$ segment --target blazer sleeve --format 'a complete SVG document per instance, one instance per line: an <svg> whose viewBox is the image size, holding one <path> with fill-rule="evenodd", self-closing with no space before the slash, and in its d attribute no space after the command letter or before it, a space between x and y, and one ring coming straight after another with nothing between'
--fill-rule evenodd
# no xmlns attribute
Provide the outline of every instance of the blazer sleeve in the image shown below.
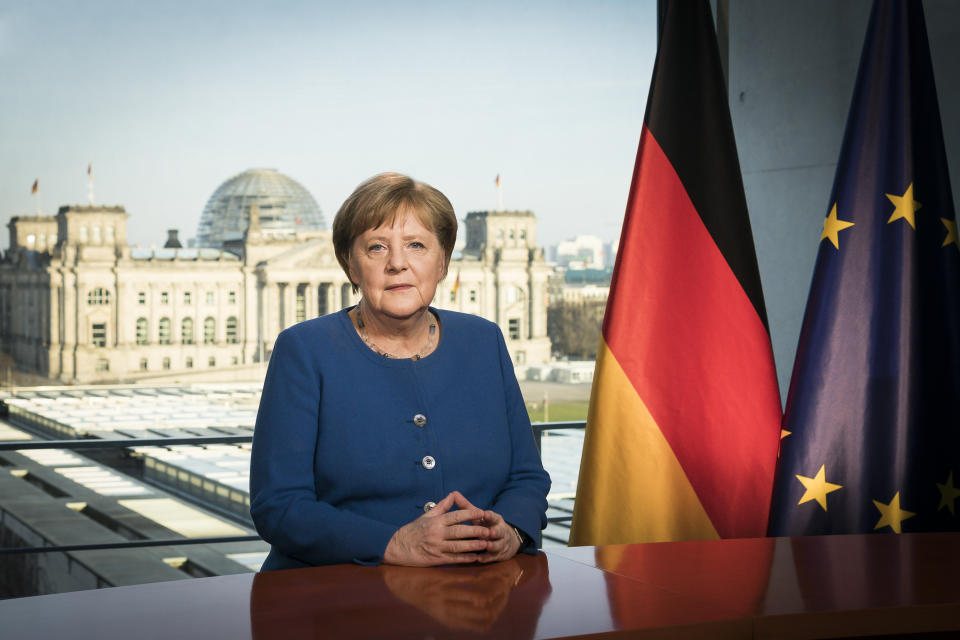
<svg viewBox="0 0 960 640"><path fill-rule="evenodd" d="M297 331L286 330L278 336L265 379L252 445L250 483L251 515L260 536L280 552L303 562L316 565L342 563L379 564L389 541L396 530L395 526L339 508L318 499L314 467L319 425L319 412L323 381L312 350Z"/></svg>
<svg viewBox="0 0 960 640"><path fill-rule="evenodd" d="M498 513L509 523L525 532L532 541L520 551L534 553L540 545L540 532L546 525L547 495L551 485L550 477L542 465L540 454L537 448L528 414L501 331L497 328L498 351L511 443L511 461L510 474L506 483L494 499L492 509Z"/></svg>

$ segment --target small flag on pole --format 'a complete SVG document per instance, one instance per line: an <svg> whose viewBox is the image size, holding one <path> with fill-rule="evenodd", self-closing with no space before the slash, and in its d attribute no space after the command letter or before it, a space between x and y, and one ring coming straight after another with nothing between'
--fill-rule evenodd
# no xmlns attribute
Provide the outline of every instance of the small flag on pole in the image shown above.
<svg viewBox="0 0 960 640"><path fill-rule="evenodd" d="M451 292L451 297L455 297L459 289L460 283L460 272L459 269L453 286Z"/></svg>
<svg viewBox="0 0 960 640"><path fill-rule="evenodd" d="M33 195L37 194L38 190L38 179L36 179L33 184L31 188L31 195Z"/></svg>
<svg viewBox="0 0 960 640"><path fill-rule="evenodd" d="M88 164L87 172L88 178L88 205L93 206L95 201L94 194L94 180L92 172L92 162Z"/></svg>
<svg viewBox="0 0 960 640"><path fill-rule="evenodd" d="M87 164L87 200L91 207L93 206L93 163L91 162Z"/></svg>

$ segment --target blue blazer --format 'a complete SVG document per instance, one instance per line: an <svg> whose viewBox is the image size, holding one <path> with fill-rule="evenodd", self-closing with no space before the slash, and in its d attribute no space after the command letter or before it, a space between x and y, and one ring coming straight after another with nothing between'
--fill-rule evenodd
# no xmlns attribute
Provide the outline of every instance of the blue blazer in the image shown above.
<svg viewBox="0 0 960 640"><path fill-rule="evenodd" d="M458 490L478 508L494 510L537 542L546 522L546 498L551 482L541 463L525 406L502 335L497 325L472 315L432 309L439 319L442 335L435 351L421 360L388 359L371 351L358 336L345 310L295 325L279 334L266 375L253 441L250 478L251 514L259 534L272 546L263 570L340 563L378 564L395 530L423 514L425 505Z"/></svg>

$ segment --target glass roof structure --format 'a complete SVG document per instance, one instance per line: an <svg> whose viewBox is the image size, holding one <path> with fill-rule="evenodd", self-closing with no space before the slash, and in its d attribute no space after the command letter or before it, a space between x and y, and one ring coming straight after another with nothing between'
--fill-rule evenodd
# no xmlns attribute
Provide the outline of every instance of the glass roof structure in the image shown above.
<svg viewBox="0 0 960 640"><path fill-rule="evenodd" d="M207 202L198 225L196 241L198 247L220 248L225 241L242 239L249 223L249 214L252 203L256 203L259 208L260 228L267 232L290 233L301 231L324 230L326 226L322 212L310 192L293 179L273 169L250 169L228 179L213 194Z"/></svg>
<svg viewBox="0 0 960 640"><path fill-rule="evenodd" d="M0 393L14 420L29 424L62 438L127 438L131 440L131 449L144 458L146 476L224 510L247 515L249 508L249 472L251 444L136 446L136 438L233 435L252 435L261 393L261 384L236 382L186 385L121 385L113 386L22 388ZM577 486L584 433L581 429L545 432L542 442L541 458L552 479L551 492L548 496L548 517L571 516ZM570 522L549 523L543 535L543 549L567 545ZM112 477L98 476L96 480L115 495L136 495L141 485L135 481L129 486ZM24 452L24 456L55 455L48 452ZM13 439L9 430L0 432L0 439ZM56 455L80 455L57 450ZM66 461L58 461L58 466L69 466Z"/></svg>

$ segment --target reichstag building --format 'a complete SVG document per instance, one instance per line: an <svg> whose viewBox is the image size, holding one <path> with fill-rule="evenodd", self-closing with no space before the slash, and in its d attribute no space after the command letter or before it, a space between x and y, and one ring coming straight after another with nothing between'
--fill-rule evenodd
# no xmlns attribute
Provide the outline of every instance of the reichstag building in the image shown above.
<svg viewBox="0 0 960 640"><path fill-rule="evenodd" d="M127 213L122 206L62 206L55 216L17 216L9 221L10 246L0 263L0 349L12 358L17 369L67 383L113 382L145 380L219 380L255 378L269 357L276 335L287 326L356 303L350 284L337 263L323 214L310 193L294 180L272 169L251 169L226 180L211 196L198 223L195 247L183 248L173 231L162 249L140 249L127 244ZM475 314L494 321L501 327L515 365L546 363L551 351L546 329L548 267L536 242L536 219L530 211L476 211L463 218L466 243L456 254L434 301L435 306Z"/></svg>

